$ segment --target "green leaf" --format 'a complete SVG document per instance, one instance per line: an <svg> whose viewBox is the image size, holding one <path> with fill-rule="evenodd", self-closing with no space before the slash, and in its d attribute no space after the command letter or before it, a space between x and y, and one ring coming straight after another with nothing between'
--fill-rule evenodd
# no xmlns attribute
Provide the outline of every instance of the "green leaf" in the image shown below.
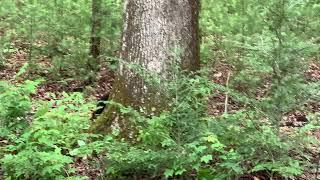
<svg viewBox="0 0 320 180"><path fill-rule="evenodd" d="M185 171L186 173L186 169L179 169L181 170L177 170L175 173L175 175L182 175Z"/></svg>
<svg viewBox="0 0 320 180"><path fill-rule="evenodd" d="M210 142L214 143L212 142L217 142L218 141L217 136L212 134L213 135L208 135L210 136L206 137L206 141Z"/></svg>
<svg viewBox="0 0 320 180"><path fill-rule="evenodd" d="M203 162L207 163L213 159L212 155L206 155L201 157L201 162Z"/></svg>
<svg viewBox="0 0 320 180"><path fill-rule="evenodd" d="M42 107L36 112L35 117L40 117L47 113L48 111L49 113L49 109L48 106L44 106Z"/></svg>
<svg viewBox="0 0 320 180"><path fill-rule="evenodd" d="M86 145L85 141L81 140L78 140L77 142L80 147Z"/></svg>
<svg viewBox="0 0 320 180"><path fill-rule="evenodd" d="M26 63L19 69L18 73L13 77L16 78L20 76L26 72L29 66L29 63Z"/></svg>
<svg viewBox="0 0 320 180"><path fill-rule="evenodd" d="M174 174L174 170L170 169L166 169L164 173L166 179L167 178L172 177Z"/></svg>

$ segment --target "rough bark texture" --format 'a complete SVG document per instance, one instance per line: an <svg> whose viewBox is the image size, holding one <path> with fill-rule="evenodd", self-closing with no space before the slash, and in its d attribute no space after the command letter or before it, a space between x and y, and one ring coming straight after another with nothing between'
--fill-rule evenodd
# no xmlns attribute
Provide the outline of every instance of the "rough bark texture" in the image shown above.
<svg viewBox="0 0 320 180"><path fill-rule="evenodd" d="M165 77L169 70L168 65L175 59L173 53L174 49L178 48L180 53L179 58L182 69L192 71L196 70L200 67L199 54L199 39L198 18L200 5L199 0L126 0L125 4L124 28L123 31L121 59L125 62L120 62L120 66L117 75L111 94L111 99L126 106L130 106L138 110L143 108L145 112L151 112L151 109L161 111L164 102L160 92L146 83L138 74L127 68L126 63L133 63L138 64L147 70ZM100 117L92 128L97 131L108 132L111 126L118 128L124 137L129 137L133 135L135 128L126 118L120 117L114 106L110 106Z"/></svg>

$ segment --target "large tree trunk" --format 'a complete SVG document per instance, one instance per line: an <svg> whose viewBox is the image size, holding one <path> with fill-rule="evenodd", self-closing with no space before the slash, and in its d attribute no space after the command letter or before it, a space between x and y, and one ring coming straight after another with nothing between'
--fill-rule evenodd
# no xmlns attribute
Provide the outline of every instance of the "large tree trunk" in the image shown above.
<svg viewBox="0 0 320 180"><path fill-rule="evenodd" d="M134 63L139 65L148 71L158 74L163 77L170 73L169 68L170 63L177 59L176 55L180 58L180 65L183 70L194 71L198 69L200 65L199 54L199 36L198 17L200 5L199 0L125 0L125 14L122 44L121 59L125 62L121 62L111 94L111 99L126 106L130 106L137 110L142 110L147 113L154 113L155 108L158 113L166 107L165 102L161 96L160 91L145 82L142 77L130 69L125 65L128 63ZM114 106L109 106L106 110L97 120L91 129L100 132L108 132L113 128L117 127L123 137L131 137L135 135L135 127L126 118L121 117ZM175 55L172 53L176 47L181 52Z"/></svg>

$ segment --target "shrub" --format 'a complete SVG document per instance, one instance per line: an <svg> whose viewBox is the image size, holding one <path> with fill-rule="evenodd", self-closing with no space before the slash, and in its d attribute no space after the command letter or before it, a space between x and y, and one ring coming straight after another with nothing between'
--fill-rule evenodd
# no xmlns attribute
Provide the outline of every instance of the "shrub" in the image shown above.
<svg viewBox="0 0 320 180"><path fill-rule="evenodd" d="M69 176L74 170L67 166L74 161L70 153L72 150L87 143L93 135L88 134L85 132L89 126L90 109L94 107L89 103L86 104L81 94L77 93L71 95L63 94L63 100L53 100L47 103L43 102L38 102L38 110L33 117L33 121L29 128L11 144L6 147L7 154L0 160L6 176L16 179L22 178L23 179L29 178L36 179L40 178L49 179L59 178Z"/></svg>
<svg viewBox="0 0 320 180"><path fill-rule="evenodd" d="M290 133L280 135L277 128L270 126L271 121L262 121L261 111L247 109L231 114L227 114L214 118L206 113L207 100L212 90L218 89L224 91L226 89L207 80L204 75L192 76L176 73L170 81L161 83L161 90L168 93L164 96L171 97L170 109L157 116L147 117L129 107L125 107L113 102L109 102L120 107L120 112L131 115L131 119L139 130L139 134L133 143L122 139L118 139L116 133L105 145L106 154L105 165L101 166L107 166L106 176L115 178L126 177L162 177L171 178L195 176L199 178L218 179L234 178L242 174L262 172L267 172L269 177L281 176L291 178L301 174L308 163L308 157L305 153L305 148L301 144L319 146L313 138L305 139L300 138L309 129L299 133L294 130ZM230 96L236 99L238 95L230 90ZM240 102L244 99L249 102L257 102L243 97ZM156 82L150 80L146 82Z"/></svg>
<svg viewBox="0 0 320 180"><path fill-rule="evenodd" d="M28 115L27 115L31 108L32 103L31 102L30 95L36 91L36 88L40 81L26 81L22 84L18 85L13 85L9 83L4 81L0 81L0 123L2 131L8 130L12 131L19 132L27 127L28 127ZM1 133L0 136L4 136Z"/></svg>

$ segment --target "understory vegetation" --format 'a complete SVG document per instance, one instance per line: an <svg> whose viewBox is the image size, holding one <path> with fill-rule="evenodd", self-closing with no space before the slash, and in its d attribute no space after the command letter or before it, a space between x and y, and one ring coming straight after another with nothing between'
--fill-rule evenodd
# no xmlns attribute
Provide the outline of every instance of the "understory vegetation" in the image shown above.
<svg viewBox="0 0 320 180"><path fill-rule="evenodd" d="M316 0L271 0L267 1L245 0L202 0L202 7L200 17L201 41L201 70L190 74L186 73L174 62L170 67L172 73L165 77L157 76L133 64L129 65L149 83L161 92L169 105L161 114L146 116L144 112L112 101L102 102L104 106L114 105L134 125L138 133L130 141L121 137L116 130L107 134L99 134L89 131L91 125L96 119L92 117L101 93L110 94L110 84L101 85L101 81L112 82L113 71L121 60L117 58L120 48L122 21L122 0L104 0L100 5L101 29L93 36L101 37L101 52L98 58L94 58L90 52L91 24L91 1L77 0L34 1L30 0L2 0L0 8L0 178L13 179L205 179L235 179L239 178L272 179L315 179L320 178L320 148L320 48L320 2ZM112 75L104 76L106 71Z"/></svg>

